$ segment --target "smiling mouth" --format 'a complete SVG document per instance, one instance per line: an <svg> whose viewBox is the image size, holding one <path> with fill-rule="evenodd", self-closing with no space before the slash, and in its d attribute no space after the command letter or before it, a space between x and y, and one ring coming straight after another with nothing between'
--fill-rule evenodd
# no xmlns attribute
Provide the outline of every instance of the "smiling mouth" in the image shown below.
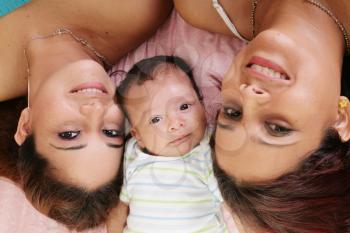
<svg viewBox="0 0 350 233"><path fill-rule="evenodd" d="M269 60L260 57L254 56L250 61L247 66L250 69L255 73L272 80L279 80L288 81L291 79L290 78L283 69L283 68Z"/></svg>
<svg viewBox="0 0 350 233"><path fill-rule="evenodd" d="M92 95L103 95L108 94L108 92L104 85L100 83L84 83L74 88L69 92L72 93L83 94Z"/></svg>

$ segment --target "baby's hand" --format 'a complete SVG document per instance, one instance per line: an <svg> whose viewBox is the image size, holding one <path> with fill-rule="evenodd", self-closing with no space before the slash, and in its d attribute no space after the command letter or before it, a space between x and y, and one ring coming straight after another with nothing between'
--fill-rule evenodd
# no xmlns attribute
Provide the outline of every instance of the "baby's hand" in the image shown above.
<svg viewBox="0 0 350 233"><path fill-rule="evenodd" d="M110 212L107 222L107 232L110 233L122 233L124 228L126 225L126 221L128 214L129 210L128 205L120 201L119 202L115 208Z"/></svg>

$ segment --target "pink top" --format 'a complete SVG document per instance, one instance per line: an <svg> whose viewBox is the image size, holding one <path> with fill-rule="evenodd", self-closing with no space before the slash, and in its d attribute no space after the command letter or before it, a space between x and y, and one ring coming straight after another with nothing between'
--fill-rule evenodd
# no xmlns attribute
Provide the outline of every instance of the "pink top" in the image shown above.
<svg viewBox="0 0 350 233"><path fill-rule="evenodd" d="M202 91L207 112L208 122L214 123L216 113L220 105L220 86L224 73L228 68L232 60L243 43L237 39L212 33L195 28L188 24L174 11L168 21L158 30L156 34L133 52L130 53L115 66L112 70L121 70L128 71L134 63L146 57L150 57L156 55L177 55L185 59L193 68L194 75L198 84ZM0 232L13 233L67 233L71 232L67 228L37 211L27 200L22 190L7 179L0 177ZM237 232L228 212L224 212L230 228L230 232ZM99 228L85 231L82 233L106 233L105 225ZM113 78L117 84L121 76L114 76Z"/></svg>

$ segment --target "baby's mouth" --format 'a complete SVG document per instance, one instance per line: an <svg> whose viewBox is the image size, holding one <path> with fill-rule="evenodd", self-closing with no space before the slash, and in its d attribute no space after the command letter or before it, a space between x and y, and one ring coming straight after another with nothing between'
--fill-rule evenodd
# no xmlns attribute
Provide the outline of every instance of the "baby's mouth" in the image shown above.
<svg viewBox="0 0 350 233"><path fill-rule="evenodd" d="M173 140L168 144L172 145L177 146L185 142L190 139L190 135L191 135L190 133L179 137L174 140Z"/></svg>

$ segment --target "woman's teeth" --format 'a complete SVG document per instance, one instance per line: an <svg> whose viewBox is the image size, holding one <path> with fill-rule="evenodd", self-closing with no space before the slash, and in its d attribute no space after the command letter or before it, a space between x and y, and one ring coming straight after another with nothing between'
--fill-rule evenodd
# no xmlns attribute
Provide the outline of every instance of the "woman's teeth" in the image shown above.
<svg viewBox="0 0 350 233"><path fill-rule="evenodd" d="M80 93L94 93L92 94L99 93L105 93L101 90L96 88L85 88L87 89L82 89L75 92Z"/></svg>
<svg viewBox="0 0 350 233"><path fill-rule="evenodd" d="M250 68L256 71L264 74L270 77L277 78L275 79L289 80L289 78L284 74L276 71L270 68L255 64L252 64Z"/></svg>

